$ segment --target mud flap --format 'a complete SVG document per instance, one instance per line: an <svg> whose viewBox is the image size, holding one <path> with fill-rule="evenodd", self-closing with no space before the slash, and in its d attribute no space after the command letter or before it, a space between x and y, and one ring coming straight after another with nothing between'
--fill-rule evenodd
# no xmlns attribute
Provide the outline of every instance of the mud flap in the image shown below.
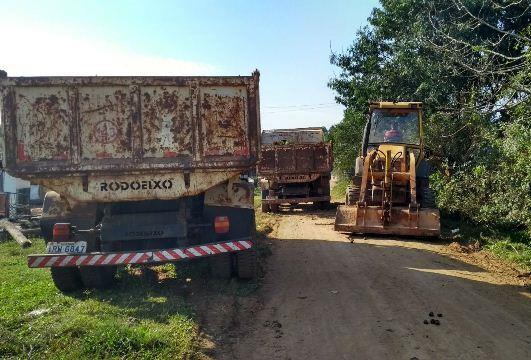
<svg viewBox="0 0 531 360"><path fill-rule="evenodd" d="M394 235L439 237L440 233L440 215L438 209L424 208L410 211L408 208L400 207L393 208L391 214L391 220L389 224L383 224L381 219L382 215L382 208L375 206L371 206L363 207L340 205L337 210L334 230L355 233L380 234L389 234Z"/></svg>

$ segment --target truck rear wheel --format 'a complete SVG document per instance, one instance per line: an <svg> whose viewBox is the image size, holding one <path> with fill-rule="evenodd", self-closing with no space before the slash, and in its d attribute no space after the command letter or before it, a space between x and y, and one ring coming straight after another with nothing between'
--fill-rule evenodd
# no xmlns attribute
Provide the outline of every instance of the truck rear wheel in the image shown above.
<svg viewBox="0 0 531 360"><path fill-rule="evenodd" d="M230 279L232 275L232 259L230 254L225 254L221 255L214 256L209 258L210 269L212 277L220 279Z"/></svg>
<svg viewBox="0 0 531 360"><path fill-rule="evenodd" d="M261 205L261 209L263 213L267 213L271 211L271 209L269 205L269 204L262 202Z"/></svg>
<svg viewBox="0 0 531 360"><path fill-rule="evenodd" d="M264 201L267 197L269 193L269 190L262 190L261 193L261 208L262 212L266 213L271 211L269 204L265 203L264 202Z"/></svg>
<svg viewBox="0 0 531 360"><path fill-rule="evenodd" d="M76 267L72 268L68 267L65 268L61 267L53 267L49 270L51 271L51 276L55 286L62 292L70 292L78 290L82 288L83 284L81 280L79 269Z"/></svg>
<svg viewBox="0 0 531 360"><path fill-rule="evenodd" d="M91 289L103 289L111 287L115 282L115 277L117 270L117 266L99 266L97 267L80 267L79 271L81 276L81 279L85 287Z"/></svg>
<svg viewBox="0 0 531 360"><path fill-rule="evenodd" d="M258 266L257 253L255 249L251 249L239 252L238 252L236 256L238 278L247 280L256 278L257 274Z"/></svg>

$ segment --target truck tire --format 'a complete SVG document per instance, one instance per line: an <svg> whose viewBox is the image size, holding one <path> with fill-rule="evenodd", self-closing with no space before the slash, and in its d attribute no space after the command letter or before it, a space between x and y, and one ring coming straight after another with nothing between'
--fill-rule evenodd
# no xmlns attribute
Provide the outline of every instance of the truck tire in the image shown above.
<svg viewBox="0 0 531 360"><path fill-rule="evenodd" d="M265 203L264 202L264 201L267 197L269 193L269 191L267 190L262 190L261 193L261 209L263 213L266 213L271 211L269 204Z"/></svg>
<svg viewBox="0 0 531 360"><path fill-rule="evenodd" d="M267 213L271 211L271 209L269 205L270 204L264 203L262 201L261 208L261 209L263 213Z"/></svg>
<svg viewBox="0 0 531 360"><path fill-rule="evenodd" d="M83 285L80 275L79 269L76 267L71 268L71 267L53 267L49 270L51 271L51 276L55 286L62 292L66 293L75 291L81 289Z"/></svg>
<svg viewBox="0 0 531 360"><path fill-rule="evenodd" d="M83 285L78 267L51 267L50 270L52 280L57 289L65 293L72 292L81 289ZM53 240L53 227L55 223L62 221L59 218L40 220L41 232L46 244ZM48 210L50 205L50 201L56 201L59 197L57 193L57 197L53 196L49 197L47 192L44 202L44 209ZM48 205L47 203L48 198Z"/></svg>
<svg viewBox="0 0 531 360"><path fill-rule="evenodd" d="M238 279L248 280L254 279L257 277L258 263L257 254L256 250L252 248L248 250L238 252L236 256Z"/></svg>
<svg viewBox="0 0 531 360"><path fill-rule="evenodd" d="M232 259L230 254L225 254L221 255L214 256L209 258L209 264L212 277L219 279L230 279L232 275Z"/></svg>
<svg viewBox="0 0 531 360"><path fill-rule="evenodd" d="M61 222L56 220L58 219L50 220L51 219L43 220L41 218L40 222L41 234L45 241L48 242L53 240L53 227L55 223L59 222Z"/></svg>
<svg viewBox="0 0 531 360"><path fill-rule="evenodd" d="M91 289L105 289L111 287L115 282L115 277L117 270L117 266L100 266L94 267L80 267L79 270L83 284L86 288Z"/></svg>
<svg viewBox="0 0 531 360"><path fill-rule="evenodd" d="M279 204L271 204L269 205L271 212L276 213L279 211Z"/></svg>

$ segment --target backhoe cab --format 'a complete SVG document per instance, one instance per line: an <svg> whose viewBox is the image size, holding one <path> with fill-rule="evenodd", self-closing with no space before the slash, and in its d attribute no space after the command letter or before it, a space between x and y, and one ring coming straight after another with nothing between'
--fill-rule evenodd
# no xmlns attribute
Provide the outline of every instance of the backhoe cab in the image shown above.
<svg viewBox="0 0 531 360"><path fill-rule="evenodd" d="M424 158L422 122L422 104L418 102L372 102L370 106L369 117L364 132L361 155L356 160L355 172L351 183L346 192L345 205L339 206L336 215L335 230L344 232L420 236L440 236L440 216L435 204L433 192L429 187L428 176L428 164Z"/></svg>

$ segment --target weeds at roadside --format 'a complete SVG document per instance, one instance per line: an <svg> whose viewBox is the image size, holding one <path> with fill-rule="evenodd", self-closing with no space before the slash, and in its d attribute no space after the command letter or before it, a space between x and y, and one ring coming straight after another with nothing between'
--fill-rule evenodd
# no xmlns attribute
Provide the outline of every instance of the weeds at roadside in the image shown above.
<svg viewBox="0 0 531 360"><path fill-rule="evenodd" d="M531 236L527 231L519 229L488 228L474 224L462 218L443 213L441 216L443 233L441 237L446 240L452 241L456 241L463 245L468 245L478 242L482 247L500 258L513 263L525 271L531 271ZM453 229L456 234L451 234Z"/></svg>
<svg viewBox="0 0 531 360"><path fill-rule="evenodd" d="M337 176L336 179L337 179L335 184L334 185L331 190L331 199L333 202L337 202L341 203L345 201L345 196L346 190L349 184L350 184L350 180L348 179L344 176Z"/></svg>
<svg viewBox="0 0 531 360"><path fill-rule="evenodd" d="M47 269L29 269L26 264L26 257L29 253L43 251L45 243L41 240L36 240L30 249L22 249L14 241L0 244L0 319L0 358L18 358L22 357L41 358L143 358L147 359L172 357L181 358L194 358L198 355L197 326L192 308L186 304L179 281L171 275L166 274L172 281L157 287L152 282L141 279L134 271L126 270L120 272L117 287L106 291L80 291L67 295L60 293L53 284Z"/></svg>

